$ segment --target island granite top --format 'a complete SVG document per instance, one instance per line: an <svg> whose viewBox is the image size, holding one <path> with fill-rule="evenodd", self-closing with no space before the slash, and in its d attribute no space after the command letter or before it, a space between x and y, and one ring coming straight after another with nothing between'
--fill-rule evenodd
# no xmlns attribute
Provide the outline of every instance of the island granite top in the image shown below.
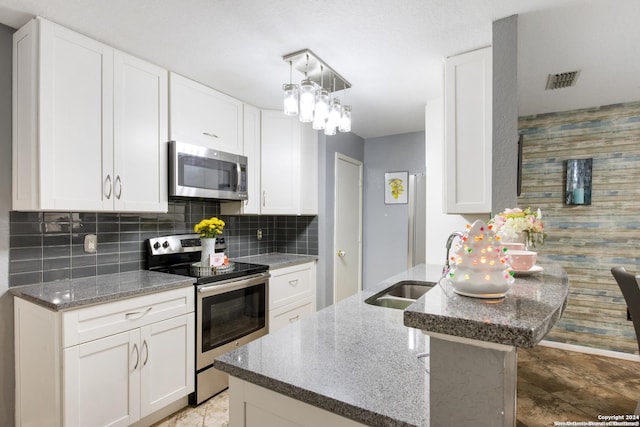
<svg viewBox="0 0 640 427"><path fill-rule="evenodd" d="M85 306L136 296L194 285L196 279L189 277L144 270L104 275L86 278L63 280L8 288L11 294L55 311L79 308Z"/></svg>
<svg viewBox="0 0 640 427"><path fill-rule="evenodd" d="M215 367L236 377L320 408L371 426L429 426L429 389L428 358L419 359L417 354L429 351L429 339L418 329L403 326L403 311L366 304L364 300L394 283L405 280L437 282L441 275L441 266L421 265L385 280L371 289L363 291L284 328L218 357L214 363ZM461 325L452 317L454 313L469 322L469 327L483 331L478 322L490 312L495 314L494 319L504 323L502 330L507 330L510 319L517 331L526 331L526 326L537 322L551 327L563 310L568 290L567 274L558 266L541 259L545 274L518 279L506 298L497 304L455 295L450 300L437 285L410 307L410 321L419 327L433 323L429 319L451 318L451 331L460 333ZM446 320L435 322L440 332ZM435 309L428 302L431 298L437 301ZM530 316L524 312L529 309L537 313ZM536 331L541 332L546 327L538 327ZM549 305L546 311L539 305Z"/></svg>
<svg viewBox="0 0 640 427"><path fill-rule="evenodd" d="M569 290L567 274L559 265L541 256L538 263L544 269L541 273L521 278L517 276L514 284L502 299L483 299L466 297L454 293L450 286L443 280L444 287L436 286L404 311L404 325L435 333L512 346L530 348L538 344L556 323L565 309ZM394 282L385 281L388 285Z"/></svg>

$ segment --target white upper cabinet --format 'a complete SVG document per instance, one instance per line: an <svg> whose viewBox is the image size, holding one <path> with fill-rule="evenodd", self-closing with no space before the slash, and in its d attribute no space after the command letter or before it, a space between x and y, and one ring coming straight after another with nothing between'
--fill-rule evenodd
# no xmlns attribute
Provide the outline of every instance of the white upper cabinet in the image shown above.
<svg viewBox="0 0 640 427"><path fill-rule="evenodd" d="M318 211L318 132L308 124L301 126L300 165L300 176L299 180L300 184L299 192L300 196L299 203L299 213L303 215L317 215Z"/></svg>
<svg viewBox="0 0 640 427"><path fill-rule="evenodd" d="M13 73L13 210L50 210L107 211L112 210L167 211L166 170L166 71L119 53L110 47L41 18L35 18L14 34ZM143 169L141 165L146 166L144 182L139 182ZM153 70L151 74L141 75L140 69Z"/></svg>
<svg viewBox="0 0 640 427"><path fill-rule="evenodd" d="M261 149L261 187L262 193L261 214L299 214L300 159L301 123L294 117L287 116L278 110L262 110L261 133L262 140Z"/></svg>
<svg viewBox="0 0 640 427"><path fill-rule="evenodd" d="M245 104L244 107L244 154L248 160L247 185L248 199L240 202L243 214L260 214L260 195L261 160L260 111L258 108Z"/></svg>
<svg viewBox="0 0 640 427"><path fill-rule="evenodd" d="M243 105L240 101L201 84L174 73L170 73L170 139L178 141L207 147L213 149L243 155Z"/></svg>
<svg viewBox="0 0 640 427"><path fill-rule="evenodd" d="M167 71L161 68L124 53L116 51L114 55L114 177L114 193L115 209L119 211L136 211L140 212L159 211L163 212L167 210L168 178L167 174L168 128L168 90Z"/></svg>
<svg viewBox="0 0 640 427"><path fill-rule="evenodd" d="M492 174L492 48L488 47L445 59L445 128L444 171L445 186L444 199L445 213L491 213Z"/></svg>
<svg viewBox="0 0 640 427"><path fill-rule="evenodd" d="M241 214L310 215L317 215L318 205L318 143L317 132L307 124L301 124L296 117L285 116L280 110L262 110L260 119L255 116L256 110L245 107L245 154L249 160L249 202L226 202L221 204L221 212L228 215ZM253 173L257 167L259 173Z"/></svg>

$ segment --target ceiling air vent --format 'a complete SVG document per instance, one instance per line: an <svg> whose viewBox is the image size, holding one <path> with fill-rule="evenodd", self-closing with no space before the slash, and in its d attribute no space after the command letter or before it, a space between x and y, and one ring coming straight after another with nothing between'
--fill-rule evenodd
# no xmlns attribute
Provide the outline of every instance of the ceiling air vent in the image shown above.
<svg viewBox="0 0 640 427"><path fill-rule="evenodd" d="M580 70L574 71L555 74L549 74L547 79L546 90L551 90L565 88L575 86L578 77L580 73Z"/></svg>

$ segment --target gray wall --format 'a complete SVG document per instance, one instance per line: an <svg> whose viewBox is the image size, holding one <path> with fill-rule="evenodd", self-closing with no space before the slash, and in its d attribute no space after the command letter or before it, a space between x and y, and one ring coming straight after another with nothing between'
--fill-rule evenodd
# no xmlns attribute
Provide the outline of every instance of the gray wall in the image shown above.
<svg viewBox="0 0 640 427"><path fill-rule="evenodd" d="M493 27L493 148L492 152L493 166L492 191L492 213L497 213L509 208L516 206L517 180L518 105L517 84L517 14L494 22Z"/></svg>
<svg viewBox="0 0 640 427"><path fill-rule="evenodd" d="M335 173L335 153L341 153L364 163L364 140L354 133L338 133L337 135L328 137L319 132L319 175L318 179L319 185L318 233L319 239L318 245L319 257L317 268L317 308L321 309L333 303L333 290L334 246L333 238L334 228L334 195Z"/></svg>
<svg viewBox="0 0 640 427"><path fill-rule="evenodd" d="M11 113L12 105L11 101L12 35L15 30L0 23L0 350L0 425L5 426L13 425L14 421L14 356L13 333L13 310L12 297L8 294L9 236L9 213L11 205L11 184L12 180L11 167Z"/></svg>
<svg viewBox="0 0 640 427"><path fill-rule="evenodd" d="M407 262L408 230L408 204L391 204L387 206L384 202L384 172L405 171L412 173L425 173L425 131L367 139L364 145L364 215L363 238L364 272L363 287L367 288L393 275L406 270Z"/></svg>

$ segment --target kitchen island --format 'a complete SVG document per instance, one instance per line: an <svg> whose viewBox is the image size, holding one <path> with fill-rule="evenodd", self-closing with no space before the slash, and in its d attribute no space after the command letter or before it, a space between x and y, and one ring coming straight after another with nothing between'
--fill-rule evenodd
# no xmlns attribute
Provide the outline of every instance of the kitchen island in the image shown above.
<svg viewBox="0 0 640 427"><path fill-rule="evenodd" d="M514 346L532 347L549 331L564 309L568 292L567 275L559 266L548 260L540 260L545 272L535 276L518 278L504 300L482 300L454 295L447 296L439 287L434 287L405 311L369 305L364 300L395 283L405 280L435 282L441 277L441 265L421 265L385 280L372 289L364 291L318 312L313 316L220 357L215 361L215 366L231 375L230 402L230 419L232 427L250 425L256 417L262 425L277 425L285 420L303 425L316 425L310 420L333 416L332 425L415 426L438 425L431 421L431 374L434 369L428 357L418 357L430 352L430 339L420 329L435 328L435 334L460 333L473 336L474 343L486 339L493 345L509 347L503 340L510 335ZM464 408L464 402L455 402L458 408Z"/></svg>

